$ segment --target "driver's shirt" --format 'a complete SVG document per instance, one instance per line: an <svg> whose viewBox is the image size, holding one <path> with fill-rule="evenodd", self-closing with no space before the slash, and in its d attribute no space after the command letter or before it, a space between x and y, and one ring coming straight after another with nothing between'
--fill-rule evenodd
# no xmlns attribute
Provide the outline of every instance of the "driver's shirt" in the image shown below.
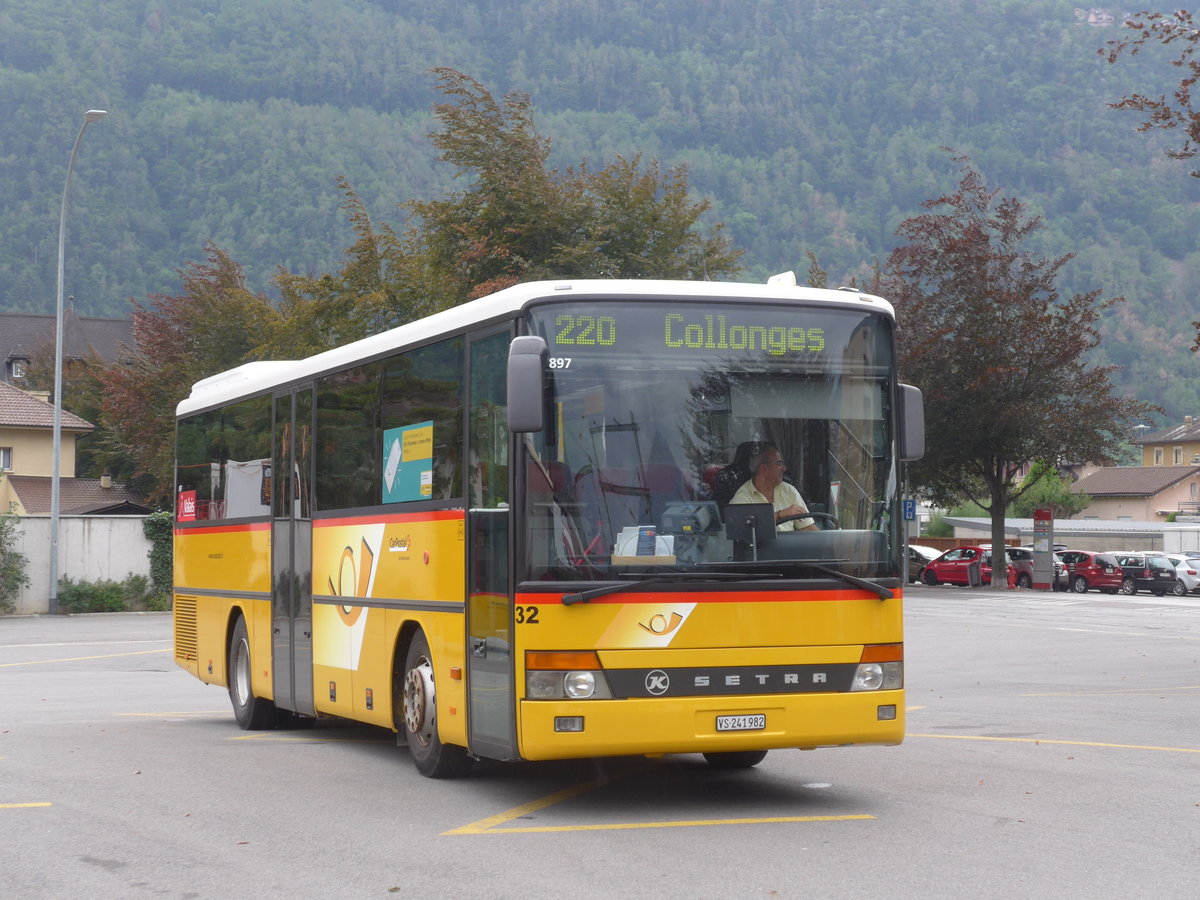
<svg viewBox="0 0 1200 900"><path fill-rule="evenodd" d="M755 486L751 479L742 485L730 500L730 504L745 503L771 503L776 513L791 506L796 505L807 509L807 505L795 487L786 482L782 482L775 487L773 501L766 498ZM813 519L798 519L777 524L777 531L791 531L808 527L814 524Z"/></svg>

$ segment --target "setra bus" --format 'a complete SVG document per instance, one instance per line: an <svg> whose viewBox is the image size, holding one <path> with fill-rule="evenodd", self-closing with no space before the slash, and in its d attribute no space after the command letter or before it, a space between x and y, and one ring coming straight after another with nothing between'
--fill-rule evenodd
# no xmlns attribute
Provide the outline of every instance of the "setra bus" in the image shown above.
<svg viewBox="0 0 1200 900"><path fill-rule="evenodd" d="M897 381L893 308L883 299L854 291L797 287L791 274L764 284L584 280L523 284L303 360L255 362L200 381L177 409L174 629L175 662L204 682L226 687L241 728L301 727L320 717L343 717L393 730L424 776L462 775L476 758L511 760L700 753L717 768L752 767L771 749L901 743L904 731L900 463L924 452L921 392ZM778 467L808 512L779 520L770 497L736 495L760 467Z"/></svg>

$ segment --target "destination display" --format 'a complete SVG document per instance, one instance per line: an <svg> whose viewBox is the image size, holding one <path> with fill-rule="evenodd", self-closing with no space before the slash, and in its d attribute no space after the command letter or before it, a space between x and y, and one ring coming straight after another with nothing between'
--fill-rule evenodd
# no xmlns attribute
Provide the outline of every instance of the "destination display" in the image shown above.
<svg viewBox="0 0 1200 900"><path fill-rule="evenodd" d="M772 356L795 354L820 354L826 350L826 328L819 326L762 323L763 310L740 313L685 312L658 310L650 314L642 310L631 310L632 315L627 317L570 312L558 312L554 318L554 326L547 338L553 354L622 346L622 338L627 332L626 343L632 340L644 346L650 334L662 335L662 350L763 352ZM786 316L789 312L782 308L779 315Z"/></svg>

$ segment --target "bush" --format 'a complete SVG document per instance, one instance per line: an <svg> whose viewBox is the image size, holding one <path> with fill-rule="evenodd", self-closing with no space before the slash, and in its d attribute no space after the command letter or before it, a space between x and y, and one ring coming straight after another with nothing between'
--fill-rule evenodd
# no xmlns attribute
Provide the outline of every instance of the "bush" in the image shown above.
<svg viewBox="0 0 1200 900"><path fill-rule="evenodd" d="M105 579L95 582L75 582L65 575L61 580L58 593L59 608L63 612L72 613L124 611L129 608L125 600L123 587L121 583Z"/></svg>
<svg viewBox="0 0 1200 900"><path fill-rule="evenodd" d="M173 531L174 525L173 514L169 511L160 511L148 515L143 521L143 533L153 543L149 552L151 576L153 587L146 595L145 608L158 611L169 609L173 586Z"/></svg>
<svg viewBox="0 0 1200 900"><path fill-rule="evenodd" d="M148 576L132 574L120 582L104 579L95 582L75 581L66 576L61 579L58 598L60 610L66 613L113 612L136 610L163 611L170 608L165 595L158 591Z"/></svg>
<svg viewBox="0 0 1200 900"><path fill-rule="evenodd" d="M15 550L19 519L10 513L0 514L0 614L12 614L15 610L15 600L23 587L28 587L30 582L26 569L28 561L25 556Z"/></svg>
<svg viewBox="0 0 1200 900"><path fill-rule="evenodd" d="M944 521L943 515L939 513L933 513L925 527L924 535L931 537L954 537L954 532L953 527Z"/></svg>

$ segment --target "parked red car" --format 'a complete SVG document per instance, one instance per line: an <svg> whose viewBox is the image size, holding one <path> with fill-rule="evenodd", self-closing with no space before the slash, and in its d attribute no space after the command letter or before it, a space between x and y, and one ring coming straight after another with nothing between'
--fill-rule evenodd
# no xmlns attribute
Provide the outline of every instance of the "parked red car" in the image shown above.
<svg viewBox="0 0 1200 900"><path fill-rule="evenodd" d="M1124 572L1114 555L1088 551L1066 550L1059 553L1067 568L1067 579L1071 590L1082 594L1091 589L1096 589L1107 594L1116 594L1123 584Z"/></svg>
<svg viewBox="0 0 1200 900"><path fill-rule="evenodd" d="M924 584L933 585L944 583L963 585L990 584L992 576L991 555L990 550L976 546L953 548L946 551L937 558L926 565L922 574ZM1006 572L1012 576L1013 567L1008 565ZM974 581L972 577L973 571L977 573L978 581Z"/></svg>

